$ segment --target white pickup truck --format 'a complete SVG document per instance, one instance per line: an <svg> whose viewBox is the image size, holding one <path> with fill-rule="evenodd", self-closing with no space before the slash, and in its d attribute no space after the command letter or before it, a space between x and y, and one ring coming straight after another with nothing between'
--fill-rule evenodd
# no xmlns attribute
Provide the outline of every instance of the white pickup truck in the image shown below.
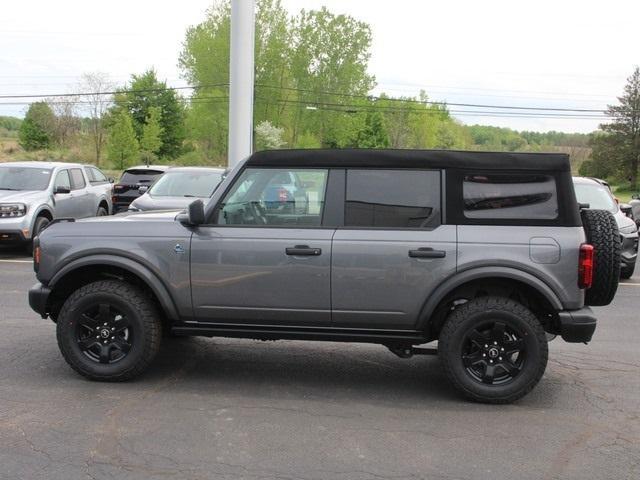
<svg viewBox="0 0 640 480"><path fill-rule="evenodd" d="M30 248L31 240L45 227L56 218L82 218L112 214L112 180L107 178L100 170L93 166L74 163L46 162L10 162L0 164L0 244L21 243Z"/></svg>

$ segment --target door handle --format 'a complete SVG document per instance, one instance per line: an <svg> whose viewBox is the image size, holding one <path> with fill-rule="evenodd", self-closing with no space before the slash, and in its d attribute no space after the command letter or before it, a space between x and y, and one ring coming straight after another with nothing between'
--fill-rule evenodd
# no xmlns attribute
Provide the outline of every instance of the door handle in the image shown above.
<svg viewBox="0 0 640 480"><path fill-rule="evenodd" d="M296 256L317 256L321 255L322 251L320 248L311 248L306 245L297 245L293 247L286 247L285 251L287 255Z"/></svg>
<svg viewBox="0 0 640 480"><path fill-rule="evenodd" d="M425 247L415 250L409 250L408 255L412 258L442 258L446 257L446 251L442 250L435 250L429 247Z"/></svg>

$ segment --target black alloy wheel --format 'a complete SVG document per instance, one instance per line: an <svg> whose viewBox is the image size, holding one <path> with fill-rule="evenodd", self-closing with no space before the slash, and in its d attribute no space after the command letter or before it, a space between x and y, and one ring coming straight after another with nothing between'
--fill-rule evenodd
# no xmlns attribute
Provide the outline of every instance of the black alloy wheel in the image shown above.
<svg viewBox="0 0 640 480"><path fill-rule="evenodd" d="M106 303L92 306L82 313L76 324L76 339L79 349L92 361L105 364L118 362L127 356L133 345L133 331L130 327L127 315L121 312L117 308Z"/></svg>
<svg viewBox="0 0 640 480"><path fill-rule="evenodd" d="M484 384L497 385L508 383L520 374L526 360L526 345L522 334L503 322L497 321L483 324L473 329L465 336L462 359L467 371L472 378Z"/></svg>

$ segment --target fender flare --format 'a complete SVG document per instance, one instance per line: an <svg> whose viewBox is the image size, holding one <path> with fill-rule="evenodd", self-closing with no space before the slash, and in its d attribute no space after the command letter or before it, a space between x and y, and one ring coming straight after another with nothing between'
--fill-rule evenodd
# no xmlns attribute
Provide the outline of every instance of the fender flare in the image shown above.
<svg viewBox="0 0 640 480"><path fill-rule="evenodd" d="M558 311L563 310L562 304L558 296L544 281L533 275L524 271L508 267L493 267L479 267L465 270L454 275L439 285L439 287L429 296L422 309L418 321L417 329L420 330L428 329L430 325L430 318L441 301L452 291L461 285L471 281L486 278L500 278L510 280L517 280L533 288L538 292Z"/></svg>
<svg viewBox="0 0 640 480"><path fill-rule="evenodd" d="M47 284L53 290L59 280L66 275L79 268L95 265L107 265L121 268L141 278L154 293L168 319L173 320L178 320L179 316L176 306L168 290L160 278L152 271L140 263L129 258L105 254L100 254L96 255L91 255L77 259L67 264L57 272Z"/></svg>
<svg viewBox="0 0 640 480"><path fill-rule="evenodd" d="M29 228L31 237L33 238L33 231L37 219L44 211L48 212L52 219L56 218L50 205L46 204L42 204L36 209L34 214L33 214L31 219Z"/></svg>

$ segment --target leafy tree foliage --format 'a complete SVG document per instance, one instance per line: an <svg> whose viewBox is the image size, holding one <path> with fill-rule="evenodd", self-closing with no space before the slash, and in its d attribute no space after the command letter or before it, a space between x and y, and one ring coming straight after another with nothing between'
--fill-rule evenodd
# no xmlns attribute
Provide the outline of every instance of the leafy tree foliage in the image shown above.
<svg viewBox="0 0 640 480"><path fill-rule="evenodd" d="M636 67L635 71L628 79L622 96L618 97L619 105L610 105L607 112L612 118L611 122L600 126L602 133L594 136L592 140L593 151L591 163L585 167L593 174L607 174L602 176L609 177L616 171L620 172L623 179L628 181L634 191L638 185L638 169L640 161L640 68Z"/></svg>
<svg viewBox="0 0 640 480"><path fill-rule="evenodd" d="M140 145L141 149L147 152L157 154L162 146L162 137L163 129L161 125L161 111L159 107L150 107L148 116L145 123L142 128L142 137L140 141Z"/></svg>
<svg viewBox="0 0 640 480"><path fill-rule="evenodd" d="M51 146L55 121L54 113L45 101L31 103L24 119L20 126L19 133L19 143L24 149L28 151L32 150L45 149Z"/></svg>
<svg viewBox="0 0 640 480"><path fill-rule="evenodd" d="M382 114L376 111L366 113L365 125L358 138L358 147L363 148L387 148L390 143L389 136L384 126Z"/></svg>
<svg viewBox="0 0 640 480"><path fill-rule="evenodd" d="M136 136L131 115L126 110L121 110L113 115L109 131L107 143L107 150L108 158L121 170L125 169L138 154L139 145Z"/></svg>
<svg viewBox="0 0 640 480"><path fill-rule="evenodd" d="M285 143L282 138L284 132L284 128L279 128L273 125L268 121L263 121L255 127L255 141L257 150L276 149L280 148L285 145Z"/></svg>
<svg viewBox="0 0 640 480"><path fill-rule="evenodd" d="M136 137L138 141L142 140L144 127L150 114L151 108L157 108L160 112L159 122L162 130L160 136L162 144L156 152L160 157L175 158L181 153L183 142L185 138L184 107L176 92L167 88L166 82L159 81L155 72L152 68L141 75L132 75L131 82L115 96L115 110L126 110L131 116Z"/></svg>

